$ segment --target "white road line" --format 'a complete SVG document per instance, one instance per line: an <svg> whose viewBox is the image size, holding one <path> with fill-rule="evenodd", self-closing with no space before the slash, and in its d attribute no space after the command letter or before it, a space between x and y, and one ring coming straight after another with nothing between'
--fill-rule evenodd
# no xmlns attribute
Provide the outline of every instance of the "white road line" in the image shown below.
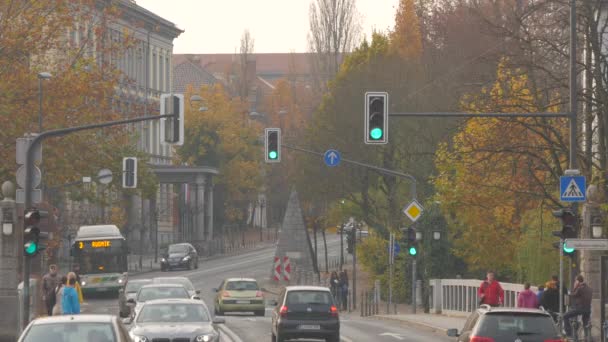
<svg viewBox="0 0 608 342"><path fill-rule="evenodd" d="M354 342L354 341L344 336L341 336L340 339L341 341L348 342Z"/></svg>
<svg viewBox="0 0 608 342"><path fill-rule="evenodd" d="M224 324L220 324L222 325L218 325L218 329L222 331L224 334L224 340L226 336L229 338L230 342L243 342L238 335L237 335Z"/></svg>

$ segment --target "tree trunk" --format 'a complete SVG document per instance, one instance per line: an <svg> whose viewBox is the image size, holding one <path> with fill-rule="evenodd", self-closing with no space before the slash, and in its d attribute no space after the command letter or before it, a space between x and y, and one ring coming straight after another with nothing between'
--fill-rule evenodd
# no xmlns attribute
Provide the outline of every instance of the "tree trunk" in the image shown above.
<svg viewBox="0 0 608 342"><path fill-rule="evenodd" d="M323 239L324 247L325 265L325 271L326 273L329 272L328 259L328 252L326 238L326 233L325 229L322 229L321 231Z"/></svg>
<svg viewBox="0 0 608 342"><path fill-rule="evenodd" d="M318 260L318 248L317 237L318 223L316 220L313 225L313 229L314 249L314 258L315 268L318 272L319 269Z"/></svg>

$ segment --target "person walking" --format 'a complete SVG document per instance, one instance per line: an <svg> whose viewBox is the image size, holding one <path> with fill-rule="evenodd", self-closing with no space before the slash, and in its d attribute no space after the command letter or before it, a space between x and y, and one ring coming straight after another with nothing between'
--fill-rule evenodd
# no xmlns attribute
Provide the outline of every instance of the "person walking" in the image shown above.
<svg viewBox="0 0 608 342"><path fill-rule="evenodd" d="M540 304L544 309L550 313L556 323L559 315L559 291L556 282L551 280L552 281L547 281L545 285L545 289L541 297Z"/></svg>
<svg viewBox="0 0 608 342"><path fill-rule="evenodd" d="M579 316L580 314L582 317L584 327L588 324L591 312L592 290L584 281L583 275L577 275L575 283L571 295L572 303L571 307L566 314L563 315L565 332L568 337L572 337L572 329L570 320Z"/></svg>
<svg viewBox="0 0 608 342"><path fill-rule="evenodd" d="M52 313L53 316L60 315L63 313L62 304L63 293L64 287L67 283L67 277L62 275L60 283L57 286L55 290L55 294L56 302L53 308Z"/></svg>
<svg viewBox="0 0 608 342"><path fill-rule="evenodd" d="M542 284L538 286L538 291L536 295L537 295L537 300L540 306L540 302L545 288L543 284Z"/></svg>
<svg viewBox="0 0 608 342"><path fill-rule="evenodd" d="M497 306L501 305L504 301L504 292L499 282L495 278L495 273L492 271L488 271L486 280L482 282L478 290L479 304L487 304L491 306Z"/></svg>
<svg viewBox="0 0 608 342"><path fill-rule="evenodd" d="M330 285L329 283L330 290L334 299L337 303L339 302L338 289L339 279L338 275L336 271L332 271L329 280Z"/></svg>
<svg viewBox="0 0 608 342"><path fill-rule="evenodd" d="M524 290L518 294L518 300L517 307L522 308L538 308L538 299L536 294L531 290L530 289L531 286L529 282L524 283Z"/></svg>
<svg viewBox="0 0 608 342"><path fill-rule="evenodd" d="M49 265L49 271L43 276L42 281L42 298L45 304L47 311L47 316L52 316L53 307L54 307L56 299L52 300L56 297L54 296L57 285L59 284L60 278L58 275L58 267L54 264Z"/></svg>
<svg viewBox="0 0 608 342"><path fill-rule="evenodd" d="M348 306L348 299L349 283L348 276L346 270L344 270L340 272L339 279L339 287L340 297L341 307L342 311L343 311L347 310Z"/></svg>
<svg viewBox="0 0 608 342"><path fill-rule="evenodd" d="M80 314L80 303L78 298L78 294L75 287L77 283L75 274L72 272L70 272L67 277L67 285L63 288L62 305L63 315Z"/></svg>

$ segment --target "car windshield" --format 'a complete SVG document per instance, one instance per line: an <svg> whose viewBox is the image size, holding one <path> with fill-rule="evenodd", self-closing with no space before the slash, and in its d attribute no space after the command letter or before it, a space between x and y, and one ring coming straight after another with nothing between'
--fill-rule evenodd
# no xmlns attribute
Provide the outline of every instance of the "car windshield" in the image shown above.
<svg viewBox="0 0 608 342"><path fill-rule="evenodd" d="M159 304L145 305L137 318L137 322L141 323L160 322L166 323L169 322L209 322L209 315L205 307L200 304L173 304Z"/></svg>
<svg viewBox="0 0 608 342"><path fill-rule="evenodd" d="M184 245L170 245L168 251L170 253L185 253L188 251L188 247Z"/></svg>
<svg viewBox="0 0 608 342"><path fill-rule="evenodd" d="M141 288L138 294L137 299L138 302L145 302L151 300L159 299L178 298L189 298L189 294L184 288L180 286L181 287L159 287Z"/></svg>
<svg viewBox="0 0 608 342"><path fill-rule="evenodd" d="M139 289L145 285L149 284L151 282L136 281L134 282L128 282L126 286L125 292L128 293L135 293L140 290Z"/></svg>
<svg viewBox="0 0 608 342"><path fill-rule="evenodd" d="M331 305L332 301L331 294L326 291L289 291L287 295L287 306L296 304L322 304Z"/></svg>
<svg viewBox="0 0 608 342"><path fill-rule="evenodd" d="M558 335L552 320L549 316L537 314L519 313L493 313L484 315L480 321L476 335L492 337L497 340L508 340L512 341L521 336L528 335L532 336L537 335L533 340L541 340L545 338L553 338Z"/></svg>
<svg viewBox="0 0 608 342"><path fill-rule="evenodd" d="M239 291L255 291L259 289L257 282L253 281L231 281L226 284L226 290Z"/></svg>
<svg viewBox="0 0 608 342"><path fill-rule="evenodd" d="M154 282L160 284L176 284L181 285L187 289L189 291L194 291L194 288L192 284L189 279L185 278L156 278L155 277Z"/></svg>
<svg viewBox="0 0 608 342"><path fill-rule="evenodd" d="M83 341L92 342L112 342L117 341L111 323L70 322L64 323L38 324L31 327L27 332L22 342L36 342L40 341L51 342L79 342Z"/></svg>

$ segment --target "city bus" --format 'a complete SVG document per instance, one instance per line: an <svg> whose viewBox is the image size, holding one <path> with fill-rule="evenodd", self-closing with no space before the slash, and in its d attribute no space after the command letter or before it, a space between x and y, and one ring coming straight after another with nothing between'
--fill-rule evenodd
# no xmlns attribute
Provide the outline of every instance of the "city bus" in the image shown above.
<svg viewBox="0 0 608 342"><path fill-rule="evenodd" d="M118 227L114 225L95 225L93 226L81 226L78 231L72 246L72 255L74 264L78 264L80 268L79 272L82 291L84 295L96 293L108 293L117 292L123 286L127 279L128 261L127 262L128 249L127 242L121 233Z"/></svg>

